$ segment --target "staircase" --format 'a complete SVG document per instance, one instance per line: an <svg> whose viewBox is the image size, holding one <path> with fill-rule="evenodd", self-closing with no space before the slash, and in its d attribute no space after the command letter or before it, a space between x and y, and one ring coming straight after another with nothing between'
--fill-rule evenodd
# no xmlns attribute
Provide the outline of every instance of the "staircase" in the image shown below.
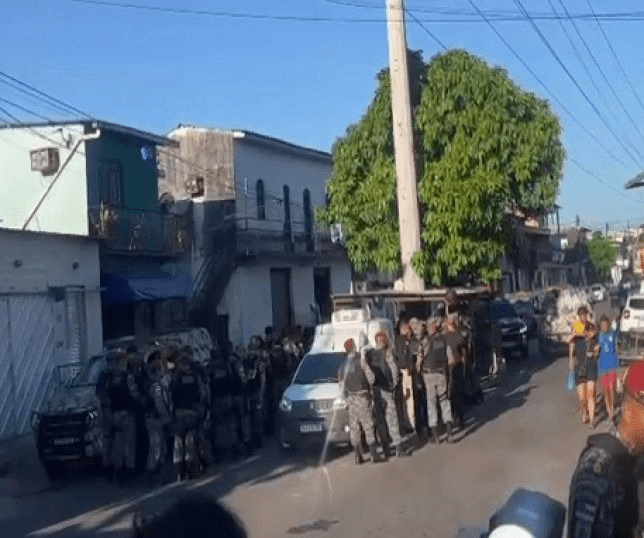
<svg viewBox="0 0 644 538"><path fill-rule="evenodd" d="M208 327L213 323L216 315L216 308L235 269L235 231L234 224L223 226L214 233L211 242L210 253L206 255L197 273L193 279L192 293L189 305L190 316L193 322L201 326Z"/></svg>

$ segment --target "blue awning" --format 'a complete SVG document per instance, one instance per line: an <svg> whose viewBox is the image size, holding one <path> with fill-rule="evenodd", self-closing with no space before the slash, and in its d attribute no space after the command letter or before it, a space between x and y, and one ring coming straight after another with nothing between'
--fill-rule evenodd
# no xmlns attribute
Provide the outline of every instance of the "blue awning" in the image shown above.
<svg viewBox="0 0 644 538"><path fill-rule="evenodd" d="M191 289L191 281L189 277L183 276L173 276L163 273L158 273L151 275L141 275L133 276L111 273L101 273L101 285L102 291L101 296L103 303L125 303L141 301L154 301L175 298L189 297Z"/></svg>

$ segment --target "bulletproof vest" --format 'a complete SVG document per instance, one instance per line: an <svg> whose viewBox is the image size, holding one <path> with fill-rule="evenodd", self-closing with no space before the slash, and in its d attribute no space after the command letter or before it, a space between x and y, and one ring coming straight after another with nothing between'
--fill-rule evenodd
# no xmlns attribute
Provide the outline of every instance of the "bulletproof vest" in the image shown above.
<svg viewBox="0 0 644 538"><path fill-rule="evenodd" d="M154 402L155 395L158 395L162 401L168 415L171 414L171 405L167 391L161 380L151 380L149 385L147 403L149 413L159 417L159 413Z"/></svg>
<svg viewBox="0 0 644 538"><path fill-rule="evenodd" d="M176 371L173 383L172 397L175 408L192 408L201 403L201 398L198 379L198 373L195 368L191 367L188 369Z"/></svg>
<svg viewBox="0 0 644 538"><path fill-rule="evenodd" d="M430 343L429 350L425 359L423 369L425 372L436 373L445 373L447 366L447 357L445 340L442 335L435 335L430 338Z"/></svg>
<svg viewBox="0 0 644 538"><path fill-rule="evenodd" d="M392 390L393 386L393 375L387 363L386 358L387 349L374 349L369 351L369 364L375 376L375 385L386 390Z"/></svg>
<svg viewBox="0 0 644 538"><path fill-rule="evenodd" d="M128 384L128 379L129 373L126 371L114 371L109 382L109 397L112 411L116 411L131 410L134 406L134 402Z"/></svg>
<svg viewBox="0 0 644 538"><path fill-rule="evenodd" d="M361 365L359 355L352 358L348 358L344 368L344 388L349 393L353 393L367 390L370 388Z"/></svg>
<svg viewBox="0 0 644 538"><path fill-rule="evenodd" d="M221 360L217 360L211 364L211 386L212 394L214 398L229 394L231 389L231 376L229 368L225 361Z"/></svg>
<svg viewBox="0 0 644 538"><path fill-rule="evenodd" d="M249 392L254 392L259 390L261 386L261 375L259 365L260 357L254 352L249 352L249 355L244 360L244 368L246 380L246 390Z"/></svg>
<svg viewBox="0 0 644 538"><path fill-rule="evenodd" d="M638 516L637 485L634 473L636 461L617 438L610 434L600 434L589 437L587 446L580 457L570 485L568 516L568 538L589 538L609 536L622 537L630 537L637 525Z"/></svg>

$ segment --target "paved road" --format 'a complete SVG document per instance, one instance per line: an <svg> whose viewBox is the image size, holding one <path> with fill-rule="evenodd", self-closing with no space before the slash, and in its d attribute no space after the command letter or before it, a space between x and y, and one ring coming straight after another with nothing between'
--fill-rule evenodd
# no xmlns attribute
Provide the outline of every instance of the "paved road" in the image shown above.
<svg viewBox="0 0 644 538"><path fill-rule="evenodd" d="M566 358L560 357L543 358L537 354L535 345L530 360L513 364L501 386L487 391L485 403L471 413L465 431L456 445L422 446L409 458L383 464L354 466L351 453L332 453L326 465L318 465L319 456L282 458L273 443L256 457L218 470L201 480L154 490L141 484L120 490L97 476L77 475L54 487L49 486L34 460L30 442L24 442L19 468L0 480L0 526L2 536L126 536L133 512L142 507L156 510L168 504L184 489L204 491L222 498L243 520L251 536L261 538L296 535L308 537L453 537L459 527L485 523L492 512L519 486L537 489L565 502L570 475L589 430L578 422L573 393L565 392Z"/></svg>

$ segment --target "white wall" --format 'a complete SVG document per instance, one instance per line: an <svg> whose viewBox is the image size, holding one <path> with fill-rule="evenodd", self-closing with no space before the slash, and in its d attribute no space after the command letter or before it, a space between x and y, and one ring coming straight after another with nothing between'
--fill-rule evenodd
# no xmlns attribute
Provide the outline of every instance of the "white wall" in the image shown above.
<svg viewBox="0 0 644 538"><path fill-rule="evenodd" d="M270 272L271 268L290 268L293 313L295 325L310 326L316 321L310 307L314 302L314 284L313 275L315 266L330 267L332 293L349 292L352 273L347 262L337 261L315 263L311 262L306 264L290 262L243 266L236 269L217 308L218 315L229 315L229 337L234 345L245 346L252 335L256 334L263 335L265 326L272 325L272 304Z"/></svg>
<svg viewBox="0 0 644 538"><path fill-rule="evenodd" d="M288 184L290 192L292 232L304 231L303 192L307 187L310 192L312 210L325 203L325 184L332 172L332 163L330 158L326 161L320 158L308 156L285 146L284 150L275 145L271 147L237 138L234 145L234 167L236 186L236 209L238 217L248 217L254 220L257 216L256 183L259 178L264 181L266 216L266 222L251 221L253 227L261 223L262 228L282 230L283 214L283 206L275 201L283 199L283 186ZM244 190L245 180L249 182L246 196Z"/></svg>
<svg viewBox="0 0 644 538"><path fill-rule="evenodd" d="M35 127L33 131L26 128L0 128L0 227L20 229L56 175L44 176L39 172L31 171L30 150L48 147L58 147L61 169L82 131L82 125L70 125L64 127L66 136L70 133L73 137L70 150L55 143L63 144L63 137L59 127L47 126ZM88 234L86 164L83 141L76 153L63 171L28 228L32 230L80 235ZM52 139L46 141L42 136Z"/></svg>
<svg viewBox="0 0 644 538"><path fill-rule="evenodd" d="M85 300L88 351L90 355L100 353L103 347L100 289L99 247L97 242L83 238L33 232L24 232L0 229L0 295L37 294L47 293L50 287L59 287L82 286L86 289ZM78 263L77 269L72 268L74 263Z"/></svg>

